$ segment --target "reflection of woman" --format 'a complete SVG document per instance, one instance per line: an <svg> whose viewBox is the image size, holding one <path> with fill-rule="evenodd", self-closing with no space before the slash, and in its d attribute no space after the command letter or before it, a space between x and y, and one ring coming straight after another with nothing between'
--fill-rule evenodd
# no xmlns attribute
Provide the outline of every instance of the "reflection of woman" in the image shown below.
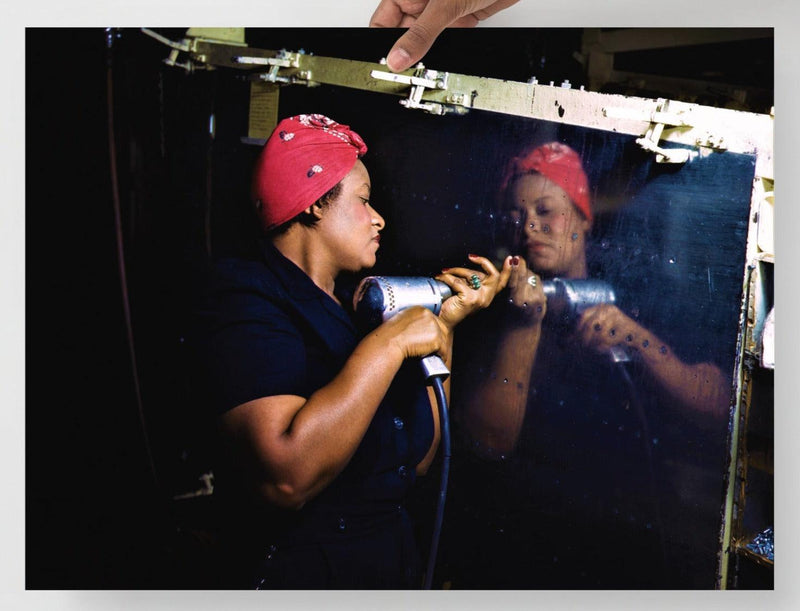
<svg viewBox="0 0 800 611"><path fill-rule="evenodd" d="M468 323L482 331L480 344L472 351L459 349L459 358L470 357L454 367L458 425L476 456L455 453L452 505L462 506L464 532L453 532L450 542L455 578L470 587L545 588L651 587L664 584L663 508L653 463L653 440L647 422L666 411L721 416L726 406L725 383L715 364L684 364L664 341L614 305L602 304L587 309L575 323L549 313L542 281L556 277L574 280L588 278L587 239L593 220L587 180L577 153L561 143L548 143L512 160L502 185L503 214L512 231L512 261L507 293L494 306ZM632 361L622 364L610 357L610 349L622 345ZM460 339L476 335L465 330Z"/></svg>
<svg viewBox="0 0 800 611"><path fill-rule="evenodd" d="M281 121L263 149L254 173L254 198L266 235L257 261L228 260L220 263L201 311L199 341L200 380L220 421L224 467L218 475L218 490L228 501L225 528L232 542L225 565L239 579L224 585L276 588L398 588L418 585L417 560L412 532L402 503L417 474L424 474L434 457L439 436L437 411L425 389L417 366L406 359L438 352L449 364L454 326L468 314L487 305L504 284L510 269L502 276L486 258L471 257L484 271L455 268L440 277L458 296L447 301L438 317L421 307L407 309L360 338L334 288L340 271L354 272L374 266L384 220L370 204L370 177L360 158L367 148L358 134L322 115L302 115Z"/></svg>
<svg viewBox="0 0 800 611"><path fill-rule="evenodd" d="M512 259L508 302L516 315L507 316L491 371L504 372L477 390L467 410L466 423L474 438L487 448L502 453L510 451L515 445L525 413L532 371L536 362L547 306L541 280L554 277L580 279L587 277L586 238L593 222L587 180L578 155L564 144L549 143L513 160L502 187L508 219L516 229L518 255ZM689 365L681 361L663 341L612 304L599 304L585 311L574 329L574 340L588 350L603 355L620 346L640 363L656 384L677 404L691 411L723 417L728 401L724 377L718 367L709 363ZM515 380L514 384L502 383L507 379Z"/></svg>

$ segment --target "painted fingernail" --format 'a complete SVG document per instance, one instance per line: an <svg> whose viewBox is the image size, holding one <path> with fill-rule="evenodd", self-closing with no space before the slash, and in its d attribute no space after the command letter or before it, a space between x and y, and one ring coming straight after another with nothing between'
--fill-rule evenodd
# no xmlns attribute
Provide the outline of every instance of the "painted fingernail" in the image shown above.
<svg viewBox="0 0 800 611"><path fill-rule="evenodd" d="M452 268L444 268L440 271L442 271L442 273L446 273Z"/></svg>
<svg viewBox="0 0 800 611"><path fill-rule="evenodd" d="M470 253L469 255L468 253L468 257L470 258L474 258L479 256L478 255Z"/></svg>
<svg viewBox="0 0 800 611"><path fill-rule="evenodd" d="M517 266L519 263L519 257L517 256L513 256L511 262L512 265Z"/></svg>

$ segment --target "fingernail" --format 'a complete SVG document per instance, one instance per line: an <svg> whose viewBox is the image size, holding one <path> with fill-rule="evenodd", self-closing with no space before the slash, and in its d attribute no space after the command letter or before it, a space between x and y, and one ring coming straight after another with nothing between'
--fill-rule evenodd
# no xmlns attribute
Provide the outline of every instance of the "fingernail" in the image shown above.
<svg viewBox="0 0 800 611"><path fill-rule="evenodd" d="M474 258L478 256L478 255L470 253L469 255L468 253L468 257L470 258Z"/></svg>
<svg viewBox="0 0 800 611"><path fill-rule="evenodd" d="M412 64L411 57L408 52L401 48L396 48L391 51L387 57L387 64L390 70L397 72L404 70Z"/></svg>
<svg viewBox="0 0 800 611"><path fill-rule="evenodd" d="M446 273L452 268L443 268L442 271L442 273Z"/></svg>
<svg viewBox="0 0 800 611"><path fill-rule="evenodd" d="M517 266L519 263L519 257L517 256L513 256L511 262L512 265Z"/></svg>

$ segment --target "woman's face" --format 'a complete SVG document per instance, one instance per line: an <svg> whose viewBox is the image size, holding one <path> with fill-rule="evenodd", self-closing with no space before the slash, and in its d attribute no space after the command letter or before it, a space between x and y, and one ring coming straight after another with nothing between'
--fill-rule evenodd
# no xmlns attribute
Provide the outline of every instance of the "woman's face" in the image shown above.
<svg viewBox="0 0 800 611"><path fill-rule="evenodd" d="M586 235L592 225L577 209L562 188L541 174L529 174L517 178L510 188L511 205L510 218L517 240L516 246L521 249L530 268L546 277L581 278L587 275L585 252Z"/></svg>
<svg viewBox="0 0 800 611"><path fill-rule="evenodd" d="M376 262L376 254L379 247L380 233L385 224L384 220L370 205L371 185L369 175L363 163L359 160L341 182L342 187L338 197L325 206L323 216L318 225L326 245L339 269L354 272L374 266Z"/></svg>

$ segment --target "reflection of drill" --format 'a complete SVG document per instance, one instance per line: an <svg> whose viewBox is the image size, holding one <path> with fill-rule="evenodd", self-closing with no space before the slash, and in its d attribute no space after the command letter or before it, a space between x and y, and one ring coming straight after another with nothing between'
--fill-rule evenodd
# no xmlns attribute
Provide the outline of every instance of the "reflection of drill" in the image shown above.
<svg viewBox="0 0 800 611"><path fill-rule="evenodd" d="M565 322L573 323L590 307L605 303L614 304L616 300L614 292L610 285L603 281L588 279L568 279L555 278L543 282L543 290L547 300L547 312L559 317Z"/></svg>
<svg viewBox="0 0 800 611"><path fill-rule="evenodd" d="M555 278L543 282L543 290L547 299L547 314L557 316L564 322L571 325L575 324L582 314L591 307L601 304L615 304L616 297L612 287L607 282L591 279L568 279ZM614 362L625 362L631 360L623 346L615 346L610 349L610 356Z"/></svg>

